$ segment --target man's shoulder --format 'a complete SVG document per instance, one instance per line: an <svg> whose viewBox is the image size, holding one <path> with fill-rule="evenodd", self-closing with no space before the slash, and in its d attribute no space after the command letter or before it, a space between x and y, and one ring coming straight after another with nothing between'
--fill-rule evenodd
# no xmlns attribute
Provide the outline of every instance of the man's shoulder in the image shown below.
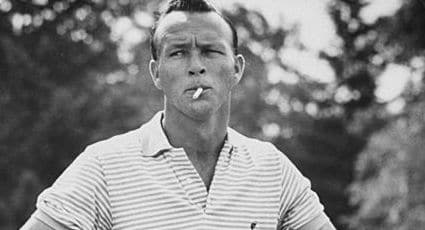
<svg viewBox="0 0 425 230"><path fill-rule="evenodd" d="M141 152L141 145L140 141L141 129L139 128L134 130L133 130L120 134L111 137L94 143L88 146L85 151L98 156L104 156L122 153Z"/></svg>
<svg viewBox="0 0 425 230"><path fill-rule="evenodd" d="M232 139L232 141L235 146L243 151L249 152L252 157L259 159L263 159L270 160L270 158L277 159L286 158L285 154L278 149L275 145L270 142L261 140L260 139L246 136L230 128L229 133Z"/></svg>

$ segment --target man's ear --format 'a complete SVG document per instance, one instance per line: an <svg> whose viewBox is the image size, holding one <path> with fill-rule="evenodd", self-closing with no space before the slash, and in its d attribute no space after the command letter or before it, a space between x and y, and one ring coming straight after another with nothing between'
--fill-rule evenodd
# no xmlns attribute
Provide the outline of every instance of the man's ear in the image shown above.
<svg viewBox="0 0 425 230"><path fill-rule="evenodd" d="M162 90L162 88L158 72L158 62L152 59L151 60L149 64L149 69L151 77L156 88L159 88L157 89Z"/></svg>
<svg viewBox="0 0 425 230"><path fill-rule="evenodd" d="M233 87L234 86L239 83L243 75L245 67L245 58L240 54L239 54L235 56L235 62L234 66L235 70L233 78L234 77Z"/></svg>

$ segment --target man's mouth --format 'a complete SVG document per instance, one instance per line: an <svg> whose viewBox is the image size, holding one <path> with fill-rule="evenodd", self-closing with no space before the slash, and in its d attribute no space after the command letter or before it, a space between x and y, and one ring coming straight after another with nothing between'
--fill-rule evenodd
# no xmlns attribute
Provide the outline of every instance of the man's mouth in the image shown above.
<svg viewBox="0 0 425 230"><path fill-rule="evenodd" d="M208 86L199 85L201 86L195 86L187 89L186 91L195 91L199 89L200 88L203 90L207 90L212 88Z"/></svg>
<svg viewBox="0 0 425 230"><path fill-rule="evenodd" d="M211 89L212 88L207 86L201 85L193 87L192 87L188 89L187 88L187 93L188 92L192 95L192 99L195 100L196 100L201 97L202 94L207 90Z"/></svg>

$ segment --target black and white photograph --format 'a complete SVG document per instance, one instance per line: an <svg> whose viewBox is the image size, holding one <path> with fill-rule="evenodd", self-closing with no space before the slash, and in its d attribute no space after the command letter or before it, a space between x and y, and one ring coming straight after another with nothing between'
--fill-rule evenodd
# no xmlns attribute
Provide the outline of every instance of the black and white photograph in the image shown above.
<svg viewBox="0 0 425 230"><path fill-rule="evenodd" d="M425 228L425 40L425 0L0 0L0 230L348 230L413 230Z"/></svg>

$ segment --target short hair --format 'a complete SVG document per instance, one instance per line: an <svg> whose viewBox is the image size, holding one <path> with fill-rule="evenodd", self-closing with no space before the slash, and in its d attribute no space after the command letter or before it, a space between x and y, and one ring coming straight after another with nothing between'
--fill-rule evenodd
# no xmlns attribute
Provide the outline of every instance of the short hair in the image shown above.
<svg viewBox="0 0 425 230"><path fill-rule="evenodd" d="M152 59L157 60L158 56L157 51L158 51L155 43L155 33L158 26L162 18L168 14L174 11L180 11L197 13L201 12L204 13L213 12L218 14L230 27L232 34L233 50L236 55L238 52L238 38L236 30L233 24L227 17L222 14L207 0L169 0L164 6L161 10L155 13L155 22L151 29L151 38L150 42Z"/></svg>

